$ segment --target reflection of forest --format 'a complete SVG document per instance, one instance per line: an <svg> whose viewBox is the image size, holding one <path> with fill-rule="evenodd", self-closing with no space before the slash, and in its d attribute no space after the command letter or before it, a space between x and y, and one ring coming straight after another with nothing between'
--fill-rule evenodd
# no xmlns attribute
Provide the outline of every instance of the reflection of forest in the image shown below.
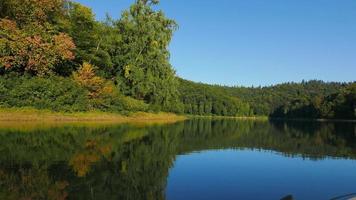
<svg viewBox="0 0 356 200"><path fill-rule="evenodd" d="M301 122L293 121L288 122L276 121L267 122L251 121L234 121L230 120L210 121L203 120L199 121L187 121L183 132L180 137L179 151L182 153L207 149L230 148L246 148L272 150L280 152L285 155L290 156L300 156L307 157L311 159L316 159L328 156L333 157L339 157L356 158L356 124L352 123Z"/></svg>
<svg viewBox="0 0 356 200"><path fill-rule="evenodd" d="M356 125L351 123L276 122L241 121L227 120L191 120L171 125L159 125L144 127L137 127L130 125L97 128L79 127L66 127L26 131L22 132L7 130L0 130L0 199L145 199L164 199L164 191L169 170L173 164L176 155L209 149L246 148L272 150L280 152L287 156L301 156L313 159L322 159L327 156L356 159Z"/></svg>

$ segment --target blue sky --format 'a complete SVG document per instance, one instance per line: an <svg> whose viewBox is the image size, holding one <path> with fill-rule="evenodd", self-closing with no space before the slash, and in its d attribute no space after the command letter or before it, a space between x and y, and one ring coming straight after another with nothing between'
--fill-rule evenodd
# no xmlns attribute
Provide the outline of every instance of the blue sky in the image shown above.
<svg viewBox="0 0 356 200"><path fill-rule="evenodd" d="M176 20L179 25L179 30L174 34L174 38L170 46L171 54L171 62L176 70L178 75L186 79L208 83L227 85L261 86L291 81L299 82L303 80L318 79L326 81L356 81L356 0L350 0L162 0L157 9L163 9L167 16ZM92 8L98 20L103 19L108 12L113 18L118 18L123 10L129 7L133 0L75 0Z"/></svg>

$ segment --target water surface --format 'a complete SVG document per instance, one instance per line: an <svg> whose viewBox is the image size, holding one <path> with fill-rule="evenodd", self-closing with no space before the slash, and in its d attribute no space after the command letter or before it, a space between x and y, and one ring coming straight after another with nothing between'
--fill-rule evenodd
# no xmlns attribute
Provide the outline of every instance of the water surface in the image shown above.
<svg viewBox="0 0 356 200"><path fill-rule="evenodd" d="M226 120L190 120L168 125L132 125L128 124L95 126L72 126L46 127L26 129L0 128L0 199L170 199L280 199L290 194L295 199L327 199L356 192L356 125L352 123L280 122L269 122Z"/></svg>

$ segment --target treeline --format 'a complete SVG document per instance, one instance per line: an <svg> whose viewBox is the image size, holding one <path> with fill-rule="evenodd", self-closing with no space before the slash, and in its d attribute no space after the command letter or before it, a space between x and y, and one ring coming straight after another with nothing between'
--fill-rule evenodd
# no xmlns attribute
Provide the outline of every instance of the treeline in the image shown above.
<svg viewBox="0 0 356 200"><path fill-rule="evenodd" d="M345 83L325 83L321 81L312 81L300 83L289 83L266 87L228 87L196 83L178 78L169 61L170 54L167 48L178 25L175 21L166 17L163 12L154 8L159 0L136 0L132 6L123 12L119 19L108 18L104 21L97 21L91 9L70 0L0 0L0 107L34 107L40 109L49 109L57 111L78 111L101 110L110 112L161 111L199 115L243 116L258 115L277 117L298 117L355 118L355 87Z"/></svg>
<svg viewBox="0 0 356 200"><path fill-rule="evenodd" d="M336 93L342 88L345 87L345 84L337 83L326 83L322 81L313 80L308 82L303 81L302 83L287 83L279 84L271 86L259 87L222 87L225 91L232 95L250 103L255 115L268 115L286 102L303 97L307 97L324 96Z"/></svg>
<svg viewBox="0 0 356 200"><path fill-rule="evenodd" d="M59 111L77 111L100 110L116 112L139 111L163 111L201 115L225 115L232 116L253 114L248 104L224 92L205 85L181 80L177 78L174 70L170 64L168 46L177 27L176 22L166 17L162 11L158 11L152 7L157 4L158 0L137 0L131 7L124 11L120 19L113 19L109 17L103 22L96 21L91 9L69 0L31 0L23 2L22 0L0 0L0 106L7 107L20 107L29 106L41 109L49 109Z"/></svg>
<svg viewBox="0 0 356 200"><path fill-rule="evenodd" d="M321 118L356 119L356 89L355 91L356 83L348 83L326 82L315 80L310 81L304 81L301 83L287 83L263 87L229 87L213 86L223 90L227 93L244 101L249 103L254 115L260 115L283 118Z"/></svg>
<svg viewBox="0 0 356 200"><path fill-rule="evenodd" d="M271 117L280 118L315 118L338 119L356 119L356 83L349 85L338 92L330 95L324 96L316 96L311 98L306 97L302 97L286 102L275 110L270 114Z"/></svg>
<svg viewBox="0 0 356 200"><path fill-rule="evenodd" d="M356 83L348 83L326 82L315 80L298 83L287 83L263 87L233 87L196 83L180 79L180 86L181 99L184 105L184 112L192 114L204 115L208 113L215 115L230 115L235 112L237 116L268 116L274 118L317 118L340 119L356 119Z"/></svg>
<svg viewBox="0 0 356 200"><path fill-rule="evenodd" d="M0 0L0 86L1 94L0 105L14 107L29 106L59 110L73 111L98 109L112 111L160 110L178 112L183 112L179 108L178 80L176 79L175 72L169 62L168 45L177 26L173 20L166 18L162 11L157 11L152 8L159 1L138 0L116 20L109 18L103 22L96 21L91 9L69 0Z"/></svg>
<svg viewBox="0 0 356 200"><path fill-rule="evenodd" d="M181 101L183 102L184 108L185 113L197 115L211 115L230 116L248 116L252 115L252 111L248 103L242 101L236 97L231 96L231 95L220 88L210 86L210 85L200 83L196 83L186 80L180 79L180 86L179 90L181 95Z"/></svg>

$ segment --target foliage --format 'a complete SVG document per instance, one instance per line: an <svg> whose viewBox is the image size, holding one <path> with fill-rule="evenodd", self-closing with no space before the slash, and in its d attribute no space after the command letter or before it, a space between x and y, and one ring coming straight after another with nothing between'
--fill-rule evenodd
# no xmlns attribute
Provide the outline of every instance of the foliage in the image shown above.
<svg viewBox="0 0 356 200"><path fill-rule="evenodd" d="M151 104L150 108L155 111L165 110L163 111L183 112L182 106L178 98L178 83L173 69L169 62L169 55L168 46L176 26L175 21L166 18L162 11L156 11L151 7L159 1L137 1L127 10L123 13L121 19L115 20L109 18L104 22L96 21L92 10L78 3L64 0L31 0L24 2L17 0L1 0L0 28L0 75L14 72L44 77L50 75L69 76L74 73L73 77L77 83L88 91L88 96L90 109L113 110L122 110L126 107L131 110L147 110L148 106L141 101ZM96 65L97 76L90 70L85 72L87 65Z"/></svg>
<svg viewBox="0 0 356 200"><path fill-rule="evenodd" d="M78 71L73 73L73 79L81 86L85 88L89 91L89 97L92 98L96 98L103 92L104 88L104 79L103 79L99 77L95 74L93 66L90 64L85 62L78 70Z"/></svg>
<svg viewBox="0 0 356 200"><path fill-rule="evenodd" d="M0 94L0 106L7 107L33 107L39 109L48 109L56 111L65 111L70 112L79 111L102 110L111 112L134 111L147 111L149 106L141 101L120 95L119 92L109 91L111 86L104 86L100 92L100 95L93 99L89 94L88 89L77 84L73 79L53 76L45 78L41 77L31 77L10 75L12 76L0 77L0 91L6 91Z"/></svg>
<svg viewBox="0 0 356 200"><path fill-rule="evenodd" d="M248 116L252 114L249 104L243 102L237 98L232 96L225 92L220 88L215 87L205 84L196 83L180 79L180 86L179 90L181 95L181 100L184 105L184 109L185 113L196 115L210 115L233 116Z"/></svg>
<svg viewBox="0 0 356 200"><path fill-rule="evenodd" d="M55 67L61 63L74 58L73 50L75 49L75 45L71 37L65 33L57 31L55 24L57 20L64 16L62 7L64 0L29 0L25 1L15 0L2 0L0 10L0 33L1 37L0 42L0 70L3 73L7 71L14 71L22 73L27 72L36 75L42 76L50 74L54 71Z"/></svg>
<svg viewBox="0 0 356 200"><path fill-rule="evenodd" d="M114 28L118 30L121 35L118 45L111 51L118 52L113 56L114 66L114 72L117 76L118 85L124 94L140 99L152 104L159 105L165 110L169 109L173 105L177 103L178 92L177 91L178 84L174 71L169 63L169 57L168 46L176 26L174 21L166 18L162 12L153 10L147 1L137 1L137 3L131 6L128 10L124 12L120 20L114 23Z"/></svg>
<svg viewBox="0 0 356 200"><path fill-rule="evenodd" d="M88 91L88 97L91 103L89 104L93 106L93 109L97 109L109 111L122 111L126 110L133 111L146 111L148 106L141 101L137 100L127 97L122 96L111 82L104 79L96 75L94 71L94 67L88 63L83 63L83 64L78 70L78 71L73 73L73 80Z"/></svg>
<svg viewBox="0 0 356 200"><path fill-rule="evenodd" d="M305 99L298 98L292 101L287 102L278 108L272 113L271 112L271 117L290 118L326 118L349 119L356 119L356 82L343 88L339 91L330 95L324 96L319 96L312 98L303 98Z"/></svg>
<svg viewBox="0 0 356 200"><path fill-rule="evenodd" d="M112 48L107 44L114 41L108 33L111 29L111 27L105 24L96 21L93 14L91 9L82 5L78 3L72 2L67 2L65 5L66 15L58 22L58 26L61 31L68 33L72 37L75 42L77 48L75 50L76 57L74 61L75 61L76 65L79 65L86 61L97 66L101 66L98 69L100 73L105 74L108 78L112 73L112 65L111 58L108 52L108 48ZM65 68L61 68L58 72L60 74L67 74L69 70L75 69L72 67L68 69L67 65Z"/></svg>
<svg viewBox="0 0 356 200"><path fill-rule="evenodd" d="M272 86L260 87L228 87L214 86L217 88L224 91L233 96L241 99L241 100L249 103L255 115L263 115L267 116L279 109L284 105L295 101L296 106L306 101L313 100L317 103L322 97L330 95L338 92L348 84L332 82L328 83L321 81L313 80L307 82L303 81L302 83L288 83L280 84Z"/></svg>
<svg viewBox="0 0 356 200"><path fill-rule="evenodd" d="M288 83L265 87L230 87L226 86L210 85L181 80L179 90L181 94L181 99L184 104L186 113L200 115L208 115L206 114L235 116L262 115L283 118L312 118L355 119L355 107L356 101L354 96L355 92L355 83L337 83L333 82L327 83L315 80L301 83Z"/></svg>
<svg viewBox="0 0 356 200"><path fill-rule="evenodd" d="M41 109L50 109L56 111L84 111L88 109L88 100L85 89L76 84L73 80L65 78L57 77L41 78L43 77L31 77L33 78L25 77L10 76L8 77L0 77L0 84L7 92L3 94L2 98L0 100L1 103L10 107L24 107L29 106Z"/></svg>
<svg viewBox="0 0 356 200"><path fill-rule="evenodd" d="M51 22L58 18L62 13L62 6L65 0L25 0L27 1L19 0L0 0L0 18L4 18L6 17L15 20L19 23L20 27L27 26L30 24L39 24L43 25L49 22Z"/></svg>
<svg viewBox="0 0 356 200"><path fill-rule="evenodd" d="M45 30L38 30L38 32L34 34L25 29L18 28L16 22L6 19L0 19L0 35L2 36L0 39L0 67L6 71L29 72L29 73L41 76L47 75L52 73L55 65L65 60L70 60L74 58L73 50L75 46L71 38L66 33L53 34L45 32Z"/></svg>
<svg viewBox="0 0 356 200"><path fill-rule="evenodd" d="M175 21L166 17L164 12L153 7L160 2L156 0L138 0L122 13L121 18L115 20L109 17L103 22L97 21L91 9L73 1L65 0L0 0L0 75L3 83L0 82L0 106L34 106L38 108L73 110L98 110L118 112L143 111L165 111L198 115L249 116L260 115L276 117L339 118L355 118L355 100L352 85L341 83L325 83L321 81L311 81L299 83L288 83L265 87L232 87L195 83L179 79L169 61L170 54L168 48L177 25ZM48 84L61 90L61 79L65 82L70 95L65 97L70 98L76 87L85 96L78 98L87 101L85 105L81 103L72 107L66 103L59 103L46 94L44 86L38 84ZM7 86L10 78L15 81L13 88ZM33 100L33 102L13 93L23 94ZM23 81L28 81L29 86L21 85ZM50 88L47 93L55 93L54 89ZM29 91L19 91L20 86ZM70 99L66 102L75 102L77 99ZM44 77L38 79L33 76ZM39 99L37 93L41 94ZM78 84L73 86L73 82Z"/></svg>

